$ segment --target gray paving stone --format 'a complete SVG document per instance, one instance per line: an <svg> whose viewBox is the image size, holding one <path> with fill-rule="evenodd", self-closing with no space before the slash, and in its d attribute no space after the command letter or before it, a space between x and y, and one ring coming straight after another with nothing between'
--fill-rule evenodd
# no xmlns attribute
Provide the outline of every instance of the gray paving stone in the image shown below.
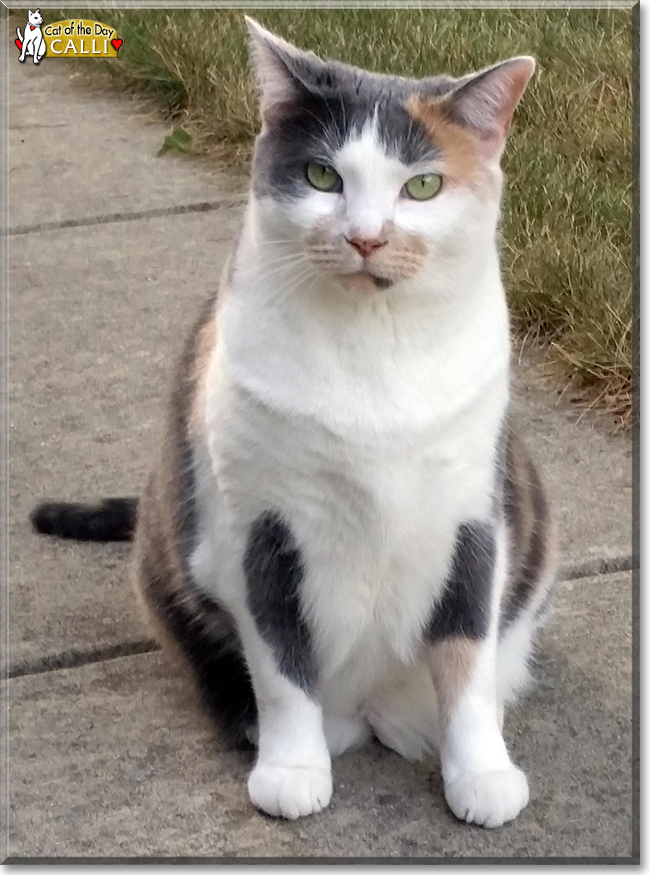
<svg viewBox="0 0 650 875"><path fill-rule="evenodd" d="M514 823L493 832L461 824L446 810L436 763L410 764L377 744L342 757L335 764L335 794L332 806L320 815L289 823L257 814L246 797L245 780L251 761L247 755L222 749L180 676L157 654L120 659L91 666L16 679L10 682L10 855L22 857L78 856L128 857L146 855L195 857L498 858L627 858L632 855L631 708L631 575L615 574L561 584L555 610L539 652L535 687L506 718L506 735L516 760L527 770L531 781L531 804Z"/></svg>
<svg viewBox="0 0 650 875"><path fill-rule="evenodd" d="M123 95L118 96L71 87L72 68L63 60L38 65L13 63L8 65L10 105L8 123L9 204L9 227L14 229L46 223L140 210L169 208L191 203L212 201L241 192L242 184L237 174L208 173L204 162L170 155L156 157L164 138L171 128L158 122L152 123L153 116L140 99Z"/></svg>

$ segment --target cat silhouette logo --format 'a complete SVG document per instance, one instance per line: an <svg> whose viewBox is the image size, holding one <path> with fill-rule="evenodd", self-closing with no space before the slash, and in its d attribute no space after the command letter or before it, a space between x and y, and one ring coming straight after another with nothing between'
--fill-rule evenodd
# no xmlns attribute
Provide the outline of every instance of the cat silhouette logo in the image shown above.
<svg viewBox="0 0 650 875"><path fill-rule="evenodd" d="M17 38L15 42L20 51L19 61L23 63L28 55L33 57L34 64L38 64L47 51L46 43L41 28L43 22L43 18L38 8L35 12L28 10L28 21L25 27L25 33L24 38L19 28L17 28Z"/></svg>
<svg viewBox="0 0 650 875"><path fill-rule="evenodd" d="M39 63L42 57L93 57L116 58L123 43L122 39L118 38L116 29L99 21L81 19L61 21L45 25L39 9L34 12L29 10L24 35L18 27L15 42L20 52L19 60L22 64L28 56L32 56L35 64Z"/></svg>

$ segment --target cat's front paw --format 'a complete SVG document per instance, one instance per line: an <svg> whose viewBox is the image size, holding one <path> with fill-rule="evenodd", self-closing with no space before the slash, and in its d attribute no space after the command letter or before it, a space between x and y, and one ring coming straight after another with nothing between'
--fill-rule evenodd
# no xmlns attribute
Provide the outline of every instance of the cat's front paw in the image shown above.
<svg viewBox="0 0 650 875"><path fill-rule="evenodd" d="M445 786L445 797L450 808L459 819L489 828L497 827L515 818L527 804L529 799L528 783L525 774L518 768L513 766L509 769L486 772L466 772Z"/></svg>
<svg viewBox="0 0 650 875"><path fill-rule="evenodd" d="M330 769L321 767L261 765L255 767L248 780L248 789L250 798L254 805L269 814L292 819L319 812L328 805L332 792L332 778Z"/></svg>

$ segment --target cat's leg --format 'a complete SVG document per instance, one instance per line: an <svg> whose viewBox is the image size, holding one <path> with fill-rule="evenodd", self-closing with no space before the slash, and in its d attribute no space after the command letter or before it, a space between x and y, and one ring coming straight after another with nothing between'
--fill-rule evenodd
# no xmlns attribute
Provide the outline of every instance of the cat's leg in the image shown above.
<svg viewBox="0 0 650 875"><path fill-rule="evenodd" d="M502 712L496 698L494 646L490 641L478 642L458 636L445 639L431 648L430 663L441 707L443 741L440 754L446 799L454 814L461 819L488 827L495 827L515 818L528 802L528 787L525 775L511 761L501 731Z"/></svg>
<svg viewBox="0 0 650 875"><path fill-rule="evenodd" d="M528 785L524 773L512 763L501 732L496 672L498 625L498 606L506 572L505 537L490 524L475 523L460 527L452 569L442 600L435 610L428 627L429 654L428 660L440 707L441 737L440 759L447 803L459 819L489 827L496 827L516 817L528 802Z"/></svg>
<svg viewBox="0 0 650 875"><path fill-rule="evenodd" d="M258 712L258 757L248 782L249 795L254 804L269 814L292 819L319 811L329 803L332 790L331 763L323 728L323 717L317 691L317 671L308 627L302 615L300 599L300 586L304 572L302 560L289 528L279 515L268 513L260 517L251 528L243 562L245 594L245 603L234 604L239 631L255 694Z"/></svg>
<svg viewBox="0 0 650 875"><path fill-rule="evenodd" d="M332 791L331 762L323 730L323 720L321 708L317 700L298 684L284 675L277 667L277 658L252 629L239 628L255 692L258 711L257 759L248 781L250 799L256 806L269 814L292 819L321 811L329 803Z"/></svg>

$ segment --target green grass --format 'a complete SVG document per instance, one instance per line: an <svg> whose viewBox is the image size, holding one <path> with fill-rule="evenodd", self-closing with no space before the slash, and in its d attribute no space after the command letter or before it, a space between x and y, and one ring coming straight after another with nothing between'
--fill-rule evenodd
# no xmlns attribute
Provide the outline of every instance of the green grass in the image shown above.
<svg viewBox="0 0 650 875"><path fill-rule="evenodd" d="M580 396L611 411L622 426L630 423L632 310L631 303L631 11L598 9L450 10L313 10L258 10L254 14L266 26L300 46L369 69L413 76L447 72L458 75L519 53L535 55L540 68L520 105L504 160L507 187L502 227L504 270L516 331L546 346ZM83 15L116 26L124 41L119 61L94 62L119 88L129 88L153 97L167 119L191 133L194 149L240 165L247 160L258 124L254 90L250 76L243 13L236 10L102 10L84 10ZM47 21L82 16L78 10L48 10Z"/></svg>

